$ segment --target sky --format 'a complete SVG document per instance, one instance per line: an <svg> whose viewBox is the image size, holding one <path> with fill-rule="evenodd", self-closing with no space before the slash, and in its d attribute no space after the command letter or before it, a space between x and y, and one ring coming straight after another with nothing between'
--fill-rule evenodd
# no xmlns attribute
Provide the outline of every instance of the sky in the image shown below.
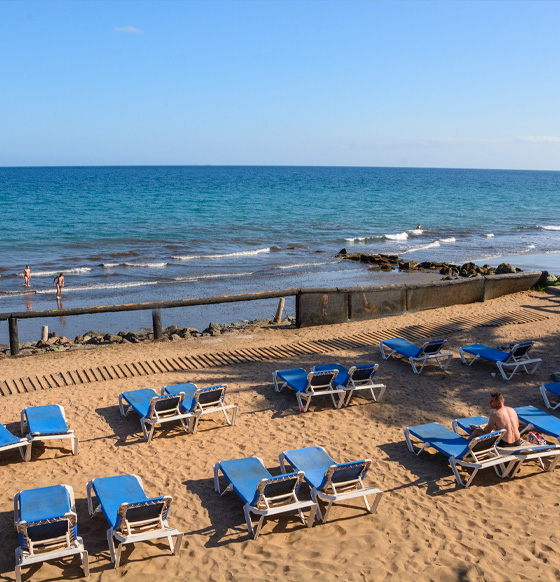
<svg viewBox="0 0 560 582"><path fill-rule="evenodd" d="M0 0L0 166L133 165L272 165L385 166L560 170L560 44L558 40L560 5L559 1L287 0L25 1Z"/></svg>

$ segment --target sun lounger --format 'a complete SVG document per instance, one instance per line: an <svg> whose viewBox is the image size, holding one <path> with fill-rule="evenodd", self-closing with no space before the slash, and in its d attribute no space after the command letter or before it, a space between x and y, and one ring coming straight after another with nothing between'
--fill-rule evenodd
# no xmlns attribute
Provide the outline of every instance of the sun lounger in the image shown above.
<svg viewBox="0 0 560 582"><path fill-rule="evenodd" d="M560 445L536 445L526 441L518 447L500 447L499 443L497 447L500 453L504 455L514 455L520 462L513 466L508 475L513 478L519 470L523 462L530 460L536 460L545 471L553 471L560 459ZM489 418L483 417L471 417L456 419L452 422L453 430L458 433L459 428L468 434L473 432L474 428L487 424ZM521 433L527 432L527 428Z"/></svg>
<svg viewBox="0 0 560 582"><path fill-rule="evenodd" d="M91 517L98 513L102 512L110 527L107 532L107 538L112 561L117 569L120 563L122 546L126 544L158 539L167 538L171 550L175 556L179 553L183 537L183 533L169 526L167 519L172 497L168 495L149 499L145 494L140 477L133 475L122 475L93 479L87 483L87 490L88 510ZM94 495L98 505L94 508ZM115 539L119 544L115 550ZM173 537L177 538L173 544Z"/></svg>
<svg viewBox="0 0 560 582"><path fill-rule="evenodd" d="M405 439L409 450L418 456L426 448L433 448L447 457L458 484L468 487L479 470L493 466L498 476L503 478L508 476L509 472L513 469L518 462L518 458L512 455L502 455L496 448L505 431L496 431L476 438L470 441L438 423L431 423L410 427L404 430ZM458 466L473 470L469 479L464 484L459 472ZM419 451L415 453L411 436L423 443Z"/></svg>
<svg viewBox="0 0 560 582"><path fill-rule="evenodd" d="M64 408L58 405L47 405L45 406L30 407L21 411L21 430L22 434L29 433L28 438L31 444L37 441L44 441L56 439L71 439L72 454L76 455L78 448L78 439L73 430L68 429ZM28 455L30 459L31 452L29 449Z"/></svg>
<svg viewBox="0 0 560 582"><path fill-rule="evenodd" d="M380 348L383 359L387 359L396 353L408 359L415 374L420 374L428 360L435 360L441 370L446 370L452 357L452 353L442 353L441 350L444 344L448 340L442 339L425 342L420 348L402 337L380 340ZM445 361L443 366L440 360ZM420 369L416 366L421 363ZM386 349L391 351L386 352Z"/></svg>
<svg viewBox="0 0 560 582"><path fill-rule="evenodd" d="M18 448L22 457L25 461L29 461L31 456L31 442L26 438L15 437L4 425L0 423L0 452Z"/></svg>
<svg viewBox="0 0 560 582"><path fill-rule="evenodd" d="M188 430L185 421L186 417L184 413L181 409L181 405L186 395L182 392L172 395L158 395L156 391L152 389L139 389L131 391L124 392L119 395L119 408L122 415L126 417L131 410L138 414L145 439L150 443L156 426L169 422L179 421L186 432ZM150 426L150 431L147 430L147 425ZM128 408L124 409L127 404Z"/></svg>
<svg viewBox="0 0 560 582"><path fill-rule="evenodd" d="M324 372L307 372L301 368L296 369L278 370L273 373L273 380L276 392L280 392L286 386L295 391L299 407L301 412L305 412L308 410L311 400L314 396L327 395L331 396L335 408L341 408L344 403L346 392L343 388L335 387L333 383L338 374L338 370L331 370ZM337 402L334 395L338 395L338 402Z"/></svg>
<svg viewBox="0 0 560 582"><path fill-rule="evenodd" d="M311 508L307 524L308 528L312 526L317 508L317 503L313 501L300 501L297 496L299 489L304 477L303 472L285 474L278 476L272 476L265 466L260 458L253 457L218 462L214 466L214 482L215 490L220 494L219 471L224 476L228 484L226 488L220 495L232 490L239 496L244 505L244 513L249 533L256 539L259 535L265 517L293 511L297 511L303 523L305 523L303 509ZM251 513L260 516L256 529L252 524Z"/></svg>
<svg viewBox="0 0 560 582"><path fill-rule="evenodd" d="M189 429L192 433L196 432L200 417L206 415L218 412L222 412L228 425L235 425L238 406L234 404L225 405L225 399L227 388L227 384L223 384L199 389L195 383L186 383L162 387L161 394L172 395L180 393L184 393L184 399L180 409L189 416ZM232 417L230 421L227 411L232 410Z"/></svg>
<svg viewBox="0 0 560 582"><path fill-rule="evenodd" d="M560 407L560 398L557 404L553 404L549 398L548 394L551 394L557 397L560 397L560 381L552 383L541 385L539 389L543 397L546 407L550 409L555 410Z"/></svg>
<svg viewBox="0 0 560 582"><path fill-rule="evenodd" d="M282 471L284 472L286 463L296 471L304 471L304 479L311 489L311 494L313 501L317 502L317 510L319 518L325 523L333 503L359 497L363 498L367 511L371 513L376 511L382 493L379 489L371 487L365 487L363 481L373 462L368 459L338 464L328 454L323 447L312 446L304 448L286 451L280 454L279 459ZM329 502L323 516L317 499L322 499ZM367 499L367 495L376 495L371 508Z"/></svg>
<svg viewBox="0 0 560 582"><path fill-rule="evenodd" d="M312 367L312 372L317 372L333 370L337 370L338 373L333 383L333 386L342 388L346 391L347 395L344 405L348 406L353 395L354 391L362 391L366 390L370 392L374 402L381 401L387 386L383 384L375 384L372 380L380 365L376 364L354 366L348 369L338 363L332 365L320 365Z"/></svg>
<svg viewBox="0 0 560 582"><path fill-rule="evenodd" d="M519 420L527 425L523 432L534 429L542 433L555 439L560 443L560 419L552 415L533 406L525 406L521 407L516 407L515 410L517 412Z"/></svg>
<svg viewBox="0 0 560 582"><path fill-rule="evenodd" d="M459 348L459 352L462 362L470 366L479 358L495 363L504 379L509 380L520 367L529 374L534 373L542 361L540 358L529 358L528 354L534 343L533 341L515 344L508 353L480 344L475 344ZM466 359L465 353L474 356L470 362ZM506 372L511 369L509 376Z"/></svg>
<svg viewBox="0 0 560 582"><path fill-rule="evenodd" d="M67 485L55 485L47 487L20 491L14 497L14 521L19 540L19 546L15 552L15 570L16 582L21 582L21 569L36 563L79 554L81 559L85 576L89 576L88 552L84 549L83 539L77 536L77 519L73 489Z"/></svg>

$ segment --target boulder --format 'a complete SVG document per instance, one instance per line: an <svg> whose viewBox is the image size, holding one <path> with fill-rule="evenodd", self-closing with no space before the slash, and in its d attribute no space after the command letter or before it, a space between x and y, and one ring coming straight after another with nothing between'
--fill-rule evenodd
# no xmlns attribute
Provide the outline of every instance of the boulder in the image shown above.
<svg viewBox="0 0 560 582"><path fill-rule="evenodd" d="M123 339L121 336L109 333L108 333L103 336L104 341L105 341L112 343L122 343Z"/></svg>
<svg viewBox="0 0 560 582"><path fill-rule="evenodd" d="M557 277L553 274L549 274L546 279L546 284L552 284L557 282L558 281L558 277Z"/></svg>
<svg viewBox="0 0 560 582"><path fill-rule="evenodd" d="M335 256L342 256L347 255L347 251L346 248L344 248L339 251L339 253Z"/></svg>
<svg viewBox="0 0 560 582"><path fill-rule="evenodd" d="M506 263L501 263L496 270L496 274L506 274L515 273L516 271L510 264Z"/></svg>

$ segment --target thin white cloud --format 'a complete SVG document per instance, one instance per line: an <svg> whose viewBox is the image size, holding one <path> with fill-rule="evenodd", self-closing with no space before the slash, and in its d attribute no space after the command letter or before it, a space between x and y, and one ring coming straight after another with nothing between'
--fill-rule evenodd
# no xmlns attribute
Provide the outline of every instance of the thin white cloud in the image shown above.
<svg viewBox="0 0 560 582"><path fill-rule="evenodd" d="M515 141L522 143L539 144L556 144L560 143L560 137L552 136L533 136L529 135L527 136L522 136L518 137Z"/></svg>
<svg viewBox="0 0 560 582"><path fill-rule="evenodd" d="M122 27L116 27L115 26L114 31L118 33L129 34L136 34L143 33L143 30L134 26L124 26Z"/></svg>

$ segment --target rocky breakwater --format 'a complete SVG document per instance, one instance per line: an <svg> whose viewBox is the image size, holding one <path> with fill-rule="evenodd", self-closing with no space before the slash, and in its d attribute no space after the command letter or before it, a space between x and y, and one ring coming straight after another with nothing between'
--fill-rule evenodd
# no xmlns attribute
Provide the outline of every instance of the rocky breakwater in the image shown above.
<svg viewBox="0 0 560 582"><path fill-rule="evenodd" d="M134 344L154 341L153 331L147 329L140 332L130 332L121 331L115 334L90 330L83 335L76 336L74 340L67 337L61 336L54 332L49 333L46 341L20 343L20 355L27 355L46 352L59 352L78 349L86 349L98 346L102 346L122 344ZM282 329L295 326L295 317L288 316L278 324L269 319L261 318L250 321L236 322L220 324L210 323L208 327L201 332L196 328L171 325L163 330L163 337L157 341L176 342L201 338L219 336L223 334L252 333L261 328ZM9 347L3 345L4 349L0 349L0 358L9 356Z"/></svg>
<svg viewBox="0 0 560 582"><path fill-rule="evenodd" d="M377 270L390 271L394 269L401 271L413 271L418 270L423 271L438 272L445 277L442 278L448 280L457 277L478 277L487 275L504 274L520 272L523 269L515 268L507 263L502 263L496 269L488 265L479 266L474 263L470 262L460 265L451 264L446 262L438 262L426 261L419 263L413 260L406 261L396 255L374 254L351 254L347 253L346 249L342 249L337 256L350 260L357 261L371 265L370 269Z"/></svg>

